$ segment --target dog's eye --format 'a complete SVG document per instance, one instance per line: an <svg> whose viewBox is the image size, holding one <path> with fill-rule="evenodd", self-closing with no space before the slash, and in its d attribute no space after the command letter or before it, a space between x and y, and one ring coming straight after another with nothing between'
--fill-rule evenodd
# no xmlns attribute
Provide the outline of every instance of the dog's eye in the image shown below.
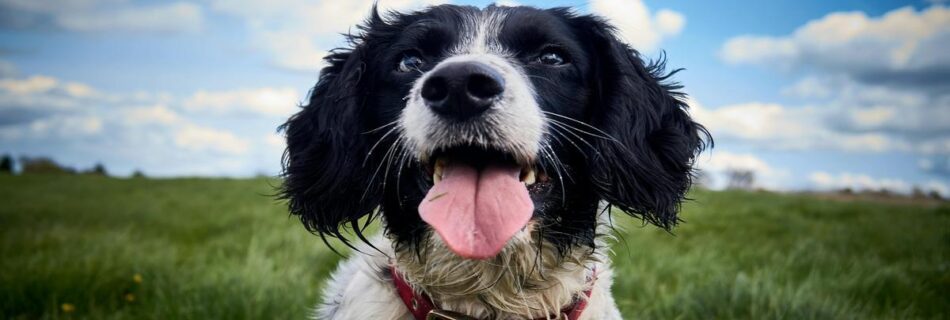
<svg viewBox="0 0 950 320"><path fill-rule="evenodd" d="M397 68L399 72L407 73L412 71L416 71L420 70L425 63L419 55L413 52L409 52L404 54Z"/></svg>
<svg viewBox="0 0 950 320"><path fill-rule="evenodd" d="M568 63L568 58L567 60L566 55L559 50L551 48L552 49L546 49L537 57L537 62L545 65L558 66Z"/></svg>

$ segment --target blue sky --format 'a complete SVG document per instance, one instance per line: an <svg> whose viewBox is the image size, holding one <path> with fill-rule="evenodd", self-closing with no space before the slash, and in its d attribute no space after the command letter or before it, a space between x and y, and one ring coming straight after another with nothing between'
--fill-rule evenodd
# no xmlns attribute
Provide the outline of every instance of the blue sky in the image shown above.
<svg viewBox="0 0 950 320"><path fill-rule="evenodd" d="M277 173L283 144L275 129L292 112L316 80L322 54L341 43L340 35L365 15L372 0L321 0L160 2L156 1L98 0L39 1L0 0L0 153L50 157L73 167L87 168L100 161L115 174L126 175L137 169L154 176L245 176ZM852 188L865 189L887 188L908 193L914 185L950 196L950 54L950 19L950 10L941 1L639 1L635 0L547 1L516 0L501 3L541 6L572 6L583 12L606 15L620 27L622 35L649 58L664 50L671 66L686 68L675 78L686 86L694 117L709 127L717 141L716 149L702 156L698 165L710 174L713 186L723 186L725 170L740 169L756 171L760 187L784 190ZM401 10L439 2L484 6L490 2L465 0L380 0L381 6Z"/></svg>

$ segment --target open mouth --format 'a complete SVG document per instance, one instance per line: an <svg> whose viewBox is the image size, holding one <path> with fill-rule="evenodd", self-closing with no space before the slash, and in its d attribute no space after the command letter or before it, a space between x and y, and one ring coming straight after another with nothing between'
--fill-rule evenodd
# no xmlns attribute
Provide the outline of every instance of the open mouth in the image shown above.
<svg viewBox="0 0 950 320"><path fill-rule="evenodd" d="M539 175L543 176L535 164L521 164L516 161L514 156L504 152L495 150L489 150L477 147L469 147L457 147L446 149L441 149L433 153L428 159L432 159L426 168L431 175L431 181L438 184L443 178L446 166L453 164L464 164L477 169L483 169L489 166L515 166L520 168L519 176L519 180L529 187L533 185L538 181Z"/></svg>
<svg viewBox="0 0 950 320"><path fill-rule="evenodd" d="M433 185L419 206L419 213L423 220L435 229L447 246L461 257L475 259L487 259L495 256L501 251L509 239L526 226L533 214L534 208L529 189L538 181L539 174L534 164L520 164L508 153L473 147L458 147L437 151L431 155L429 167L432 174Z"/></svg>

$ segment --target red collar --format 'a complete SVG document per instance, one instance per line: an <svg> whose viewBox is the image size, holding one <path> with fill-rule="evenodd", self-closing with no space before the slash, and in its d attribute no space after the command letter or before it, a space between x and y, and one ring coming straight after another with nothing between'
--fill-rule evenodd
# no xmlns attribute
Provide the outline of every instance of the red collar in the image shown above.
<svg viewBox="0 0 950 320"><path fill-rule="evenodd" d="M394 267L390 267L390 273L398 294L405 305L412 314L416 320L437 319L443 319L438 317L428 318L435 312L441 312L436 310L433 301L424 293L419 293L415 292ZM578 299L571 305L561 310L562 315L566 315L567 320L578 320L587 305L592 292L593 283L596 279L596 270L595 268L587 281L591 284L591 288L583 291L584 298ZM556 317L552 319L563 319L560 317ZM545 320L549 318L540 318L539 320ZM444 319L450 319L452 318L446 317Z"/></svg>

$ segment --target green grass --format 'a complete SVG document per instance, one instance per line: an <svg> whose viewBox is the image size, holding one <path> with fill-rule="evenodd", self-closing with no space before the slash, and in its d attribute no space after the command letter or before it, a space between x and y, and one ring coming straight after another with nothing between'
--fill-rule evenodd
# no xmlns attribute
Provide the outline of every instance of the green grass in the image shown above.
<svg viewBox="0 0 950 320"><path fill-rule="evenodd" d="M314 236L310 235L270 196L276 181L263 179L233 180L226 179L126 180L86 176L0 176L0 318L184 319L302 319L316 303L320 285L339 259ZM671 235L628 218L616 220L625 230L615 248L616 279L613 293L628 319L766 319L770 318L861 319L947 319L950 312L950 206L832 201L803 196L762 193L698 191L684 208L685 223ZM63 312L63 303L75 306L72 312ZM141 284L134 281L135 274L142 275Z"/></svg>

